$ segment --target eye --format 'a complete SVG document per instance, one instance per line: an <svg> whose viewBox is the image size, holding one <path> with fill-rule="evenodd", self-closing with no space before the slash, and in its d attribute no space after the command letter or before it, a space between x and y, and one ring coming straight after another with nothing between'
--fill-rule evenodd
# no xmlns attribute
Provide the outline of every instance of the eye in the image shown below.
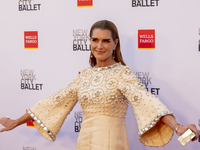
<svg viewBox="0 0 200 150"><path fill-rule="evenodd" d="M97 41L97 38L93 38L92 41L95 42Z"/></svg>
<svg viewBox="0 0 200 150"><path fill-rule="evenodd" d="M110 43L110 40L106 39L103 41L106 43Z"/></svg>

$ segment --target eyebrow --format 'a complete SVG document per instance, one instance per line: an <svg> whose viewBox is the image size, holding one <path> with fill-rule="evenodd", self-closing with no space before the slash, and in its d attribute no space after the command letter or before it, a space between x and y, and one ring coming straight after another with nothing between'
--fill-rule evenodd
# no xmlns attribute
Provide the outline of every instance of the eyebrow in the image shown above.
<svg viewBox="0 0 200 150"><path fill-rule="evenodd" d="M97 39L99 38L92 37L92 39ZM102 39L105 40L112 40L109 38L107 39Z"/></svg>

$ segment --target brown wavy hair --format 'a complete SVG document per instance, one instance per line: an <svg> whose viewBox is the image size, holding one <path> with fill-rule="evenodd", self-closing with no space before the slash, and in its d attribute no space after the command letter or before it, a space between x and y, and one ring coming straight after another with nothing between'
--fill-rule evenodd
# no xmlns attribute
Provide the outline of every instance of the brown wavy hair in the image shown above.
<svg viewBox="0 0 200 150"><path fill-rule="evenodd" d="M117 62L121 62L121 64L125 66L126 65L123 60L120 48L120 41L118 32L117 28L114 23L110 22L112 21L105 20L101 20L96 22L92 25L92 26L90 30L90 38L92 38L92 34L94 29L105 29L110 30L112 35L113 40L114 42L117 38L118 39L118 43L117 44L116 49L117 50L113 51L114 60ZM96 65L96 59L92 53L92 50L90 54L89 62L92 68L93 67Z"/></svg>

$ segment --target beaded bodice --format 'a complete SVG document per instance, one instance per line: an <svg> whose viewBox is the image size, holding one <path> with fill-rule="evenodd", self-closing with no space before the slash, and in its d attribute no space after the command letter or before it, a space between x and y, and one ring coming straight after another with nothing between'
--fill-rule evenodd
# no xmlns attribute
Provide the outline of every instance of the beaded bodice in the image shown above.
<svg viewBox="0 0 200 150"><path fill-rule="evenodd" d="M131 73L129 72L122 72L122 64L118 63L111 66L99 68L95 68L97 67L87 69L82 72L82 78L81 76L82 81L80 81L78 93L78 100L82 108L83 112L83 114L90 113L94 113L103 114L116 117L125 117L127 109L128 109L128 101L124 95L122 94L126 92L126 89L120 85L123 79L123 78L122 74L131 75Z"/></svg>

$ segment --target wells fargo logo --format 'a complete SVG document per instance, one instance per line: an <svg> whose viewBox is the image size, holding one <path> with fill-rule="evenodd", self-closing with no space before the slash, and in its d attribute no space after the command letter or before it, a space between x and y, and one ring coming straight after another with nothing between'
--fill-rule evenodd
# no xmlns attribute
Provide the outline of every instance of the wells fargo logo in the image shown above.
<svg viewBox="0 0 200 150"><path fill-rule="evenodd" d="M77 6L80 7L92 7L93 5L93 0L77 0Z"/></svg>
<svg viewBox="0 0 200 150"><path fill-rule="evenodd" d="M138 30L138 49L155 49L155 30Z"/></svg>
<svg viewBox="0 0 200 150"><path fill-rule="evenodd" d="M25 49L38 49L38 31L25 31L24 34L24 43Z"/></svg>

